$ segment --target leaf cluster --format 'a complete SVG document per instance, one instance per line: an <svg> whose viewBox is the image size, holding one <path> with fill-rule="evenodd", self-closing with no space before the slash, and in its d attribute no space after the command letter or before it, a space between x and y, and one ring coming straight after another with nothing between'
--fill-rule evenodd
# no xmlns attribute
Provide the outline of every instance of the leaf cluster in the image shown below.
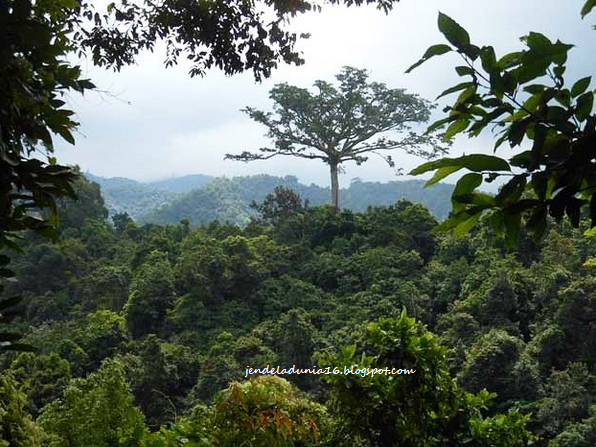
<svg viewBox="0 0 596 447"><path fill-rule="evenodd" d="M505 238L508 247L516 243L522 223L539 239L544 235L549 215L557 220L567 217L575 228L579 226L582 209L586 208L591 218L591 227L596 226L596 163L594 159L594 145L596 141L596 116L594 112L594 93L589 75L568 86L565 78L566 64L571 45L551 40L539 33L532 32L522 38L525 49L497 57L494 47L473 45L467 31L447 15L439 13L438 25L449 44L441 44L430 47L419 62L410 67L409 71L433 57L454 52L465 62L454 70L464 81L444 91L440 96L458 94L453 104L445 108L447 116L431 125L428 130L444 129L444 139L450 139L462 133L475 138L488 127L498 134L494 151L506 142L516 153L507 159L493 155L476 154L425 163L411 172L416 175L428 172L435 172L427 184L431 185L463 169L473 172L460 177L452 196L453 215L437 229L452 230L458 235L468 232L485 212L490 212L494 231ZM490 182L501 178L508 179L495 197L476 191L483 182ZM588 1L581 14L587 14L595 5Z"/></svg>

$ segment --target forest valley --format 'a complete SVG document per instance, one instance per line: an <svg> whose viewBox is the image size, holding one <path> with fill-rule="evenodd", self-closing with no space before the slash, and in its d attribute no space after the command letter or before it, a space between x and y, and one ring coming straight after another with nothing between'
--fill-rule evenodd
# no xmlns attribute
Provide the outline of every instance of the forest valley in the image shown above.
<svg viewBox="0 0 596 447"><path fill-rule="evenodd" d="M69 0L2 0L0 10L0 447L583 447L596 446L596 115L592 77L566 76L566 63L573 46L532 31L521 38L521 49L498 56L494 47L474 43L469 33L451 17L439 12L437 25L444 39L428 49L407 73L441 55L458 55L455 71L464 81L442 92L454 100L424 133L414 133L411 126L429 122L435 103L367 79L368 71L345 66L336 77L339 85L315 80L315 93L282 82L269 91L274 113L248 106L242 111L267 129L271 146L225 155L228 159L250 162L283 155L319 161L329 167L331 205L311 204L285 184L270 189L248 209L248 198L240 193L248 179L214 183L154 211L162 224L141 222L122 212L109 216L99 185L84 178L75 167L58 163L53 150L56 136L72 144L79 125L66 100L70 94L97 90L72 61L86 55L92 66L121 70L161 43L167 50L164 66L175 66L179 57L191 61L190 76L199 76L216 67L228 75L251 71L258 82L283 63L301 65L305 62L295 44L304 34L288 27L290 17L321 10L321 3L356 7L372 4L387 14L398 0L246 0L117 2L101 13L93 4ZM339 177L343 163L364 164L372 152L397 150L430 159L409 174L432 174L426 187L459 173L442 223L422 205L404 200L363 209L341 208ZM267 367L415 369L415 374L244 376L246 369ZM493 132L494 152L503 143L512 150L507 154L472 153L453 158L445 156L455 136L477 137L485 130ZM581 18L596 10L596 0L582 0ZM493 196L479 188L496 180L501 187ZM144 209L130 190L122 199ZM389 167L401 169L394 158L382 152ZM153 191L155 198L174 197ZM268 6L272 21L261 11Z"/></svg>
<svg viewBox="0 0 596 447"><path fill-rule="evenodd" d="M1 445L69 447L162 446L511 446L588 447L596 444L596 239L563 223L549 222L548 236L539 244L522 232L517 248L508 251L485 218L465 239L432 232L438 221L421 205L402 200L389 207L370 207L363 213L335 212L330 205L308 206L293 191L280 186L255 207L257 214L245 228L216 221L193 229L185 219L177 225L138 225L124 213L108 221L99 186L82 178L75 183L79 201L60 200L60 241L54 244L31 232L11 264L17 275L6 284L7 295L24 295L23 315L12 323L36 352L5 352L1 358L0 401L1 433ZM416 369L415 375L296 375L243 378L247 367L263 368L267 365L285 367L390 367Z"/></svg>

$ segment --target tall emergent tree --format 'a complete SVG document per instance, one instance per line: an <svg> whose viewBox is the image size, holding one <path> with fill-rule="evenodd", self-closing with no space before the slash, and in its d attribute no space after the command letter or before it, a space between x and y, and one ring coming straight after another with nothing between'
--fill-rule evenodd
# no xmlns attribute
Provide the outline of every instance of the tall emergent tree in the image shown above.
<svg viewBox="0 0 596 447"><path fill-rule="evenodd" d="M304 62L295 48L299 33L287 30L289 18L298 14L321 9L319 2L302 0L223 0L184 2L176 0L130 2L126 0L110 3L103 13L90 2L71 0L3 0L0 4L0 140L0 250L7 246L15 248L15 235L22 230L34 230L49 236L56 221L55 197L67 195L75 197L71 186L77 174L67 167L57 165L53 156L53 136L58 135L74 145L73 133L78 125L64 100L64 95L76 91L82 93L95 87L89 80L83 79L80 67L70 64L68 54L88 55L94 64L119 70L124 66L132 64L142 50L152 50L158 40L166 43L165 66L174 65L182 55L192 61L191 76L200 75L212 67L217 67L230 76L250 69L257 80L268 76L280 61L299 65ZM387 13L398 0L327 0L332 4L342 3L348 6L375 3L377 7ZM31 210L48 209L52 211L50 219L38 218Z"/></svg>
<svg viewBox="0 0 596 447"><path fill-rule="evenodd" d="M81 69L70 62L69 55L88 54L95 65L118 69L133 63L141 50L153 50L156 42L165 41L167 51L164 65L173 66L182 55L192 61L191 76L202 74L208 69L216 66L229 75L252 69L256 79L269 76L279 62L300 64L304 62L294 47L300 34L287 30L288 19L299 13L320 9L319 2L300 0L223 0L184 2L176 0L130 2L126 0L110 3L103 13L91 3L74 0L1 0L0 8L0 253L6 248L18 249L18 237L21 231L32 230L44 236L54 236L57 222L56 199L63 196L76 197L72 186L78 174L70 167L58 165L53 155L54 137L59 136L74 145L73 133L78 125L64 99L65 95L74 92L82 93L95 88L91 81L83 78ZM331 4L342 3L348 6L374 3L387 13L398 0L328 0ZM3 253L0 257L0 278L13 276L7 267L10 258ZM16 334L0 334L0 350L14 345ZM18 299L0 301L0 318L6 317L6 310L14 306ZM50 210L45 218L39 210Z"/></svg>
<svg viewBox="0 0 596 447"><path fill-rule="evenodd" d="M390 155L384 155L379 152L401 149L410 154L431 158L446 151L436 138L430 135L419 135L411 130L411 125L428 121L434 105L417 95L406 93L404 89L389 89L384 83L368 82L368 71L345 66L335 78L340 82L338 87L318 79L314 84L316 92L283 83L275 86L269 94L274 103L274 113L269 113L249 107L243 109L252 119L268 128L267 136L273 140L273 148L260 148L258 153L244 152L238 155L227 154L225 158L243 161L265 160L279 155L286 155L308 159L321 160L329 166L331 179L331 203L335 208L339 208L339 186L338 175L343 163L353 161L359 165L368 160L368 154L375 153L383 157L392 168L396 165Z"/></svg>
<svg viewBox="0 0 596 447"><path fill-rule="evenodd" d="M462 169L470 170L457 183L452 198L454 213L438 228L462 234L470 230L485 212L490 213L494 231L504 236L509 247L516 243L522 222L539 239L545 232L549 215L558 220L567 216L575 228L579 226L582 209L587 208L591 219L591 233L596 235L596 114L594 110L594 93L591 76L582 77L571 84L565 79L568 52L574 47L558 41L554 42L542 34L531 32L522 39L527 48L497 57L494 47L473 45L469 33L447 15L439 14L438 25L449 44L433 45L409 71L435 56L457 51L464 63L455 70L466 81L444 91L441 96L458 92L458 97L447 110L449 115L430 126L430 130L446 127L445 139L464 133L473 138L489 127L498 131L494 151L505 143L515 152L507 159L491 155L473 154L455 158L446 158L426 163L413 170L412 175L436 171L428 184L432 184ZM508 180L495 197L476 191L483 181L491 182L500 177ZM587 0L580 13L585 17L596 7L596 0Z"/></svg>

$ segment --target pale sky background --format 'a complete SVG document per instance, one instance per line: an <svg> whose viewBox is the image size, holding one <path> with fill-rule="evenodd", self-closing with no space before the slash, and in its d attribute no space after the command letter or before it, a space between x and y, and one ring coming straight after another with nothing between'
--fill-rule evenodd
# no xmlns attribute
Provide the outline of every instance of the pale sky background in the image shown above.
<svg viewBox="0 0 596 447"><path fill-rule="evenodd" d="M470 32L473 43L494 45L498 56L522 48L519 38L531 31L541 32L552 38L575 44L568 66L567 81L571 83L587 74L596 74L596 59L593 52L595 14L582 20L579 13L584 0L402 0L387 16L373 6L350 8L326 5L321 13L310 13L294 19L292 26L298 31L311 33L312 37L297 44L307 62L300 67L280 66L269 79L257 84L251 72L226 78L219 70L212 70L203 78L189 78L186 61L168 70L163 66L164 52L144 53L136 65L115 73L100 70L82 62L84 70L100 89L112 92L108 96L95 93L70 97L69 101L81 124L76 146L58 143L57 158L61 163L78 164L83 170L107 177L122 176L144 181L196 173L228 177L261 173L276 175L295 175L304 183L329 184L327 167L318 161L282 157L247 164L223 159L224 154L256 149L268 145L264 127L251 121L240 109L247 106L270 110L269 90L275 83L284 82L309 88L316 79L332 81L343 65L369 69L370 79L432 99L459 80L453 69L460 61L455 54L432 59L407 76L404 71L422 55L429 45L445 42L437 27L438 10L448 14ZM388 181L397 179L395 172L373 155L365 165L349 164L340 181L345 187L354 176L367 181ZM451 151L452 156L481 151L489 153L492 149L490 135L472 140L459 138ZM407 172L423 160L393 152L394 160ZM504 156L508 154L505 148L499 151Z"/></svg>

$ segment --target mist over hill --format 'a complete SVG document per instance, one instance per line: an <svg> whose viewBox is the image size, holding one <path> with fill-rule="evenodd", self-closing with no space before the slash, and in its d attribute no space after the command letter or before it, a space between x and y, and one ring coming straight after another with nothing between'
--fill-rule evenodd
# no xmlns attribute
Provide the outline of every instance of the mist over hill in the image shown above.
<svg viewBox="0 0 596 447"><path fill-rule="evenodd" d="M229 178L214 178L200 174L144 183L123 177L105 178L86 173L86 177L100 185L110 215L125 212L141 223L176 224L183 218L189 218L193 226L217 220L242 225L248 222L254 211L249 207L252 201L260 202L279 185L292 189L312 205L327 203L330 195L329 189L315 184L307 185L300 183L296 176L277 177L264 174ZM425 181L419 180L395 181L386 183L374 182L366 182L355 179L348 188L343 188L340 193L342 208L363 212L368 206L391 205L401 198L424 204L437 218L445 218L449 210L450 196L454 185L438 184L430 188L424 188Z"/></svg>
<svg viewBox="0 0 596 447"><path fill-rule="evenodd" d="M243 225L248 222L254 211L249 207L252 201L260 202L279 185L292 189L312 205L328 203L330 194L329 189L315 184L307 185L300 183L296 176L277 177L264 174L229 178L215 178L199 174L145 183L122 177L105 178L86 173L86 177L100 185L110 215L125 212L141 223L176 224L183 218L189 218L193 226L217 220ZM363 212L368 206L389 205L400 199L406 199L423 204L437 217L441 219L447 217L453 185L445 184L437 184L430 188L424 188L425 181L419 180L394 181L386 183L361 181L355 178L348 188L341 189L340 196L342 208Z"/></svg>
<svg viewBox="0 0 596 447"><path fill-rule="evenodd" d="M183 218L189 218L193 226L214 220L227 221L242 225L248 222L253 212L250 208L251 201L260 202L279 185L291 188L312 205L319 205L329 201L330 189L313 184L309 185L301 184L295 176L278 177L263 175L230 178L218 178L206 185L155 209L143 215L140 221L161 224L176 224ZM340 195L342 207L356 211L364 211L368 206L393 204L398 200L404 198L423 204L439 218L447 217L453 185L440 184L433 188L424 189L424 181L410 180L385 183L355 181L347 188L342 189Z"/></svg>
<svg viewBox="0 0 596 447"><path fill-rule="evenodd" d="M91 181L99 184L110 215L125 212L136 220L141 219L147 212L172 202L192 190L200 187L214 179L210 176L201 174L190 175L149 182L139 182L132 179L121 177L106 178L94 175L90 173L83 174Z"/></svg>

